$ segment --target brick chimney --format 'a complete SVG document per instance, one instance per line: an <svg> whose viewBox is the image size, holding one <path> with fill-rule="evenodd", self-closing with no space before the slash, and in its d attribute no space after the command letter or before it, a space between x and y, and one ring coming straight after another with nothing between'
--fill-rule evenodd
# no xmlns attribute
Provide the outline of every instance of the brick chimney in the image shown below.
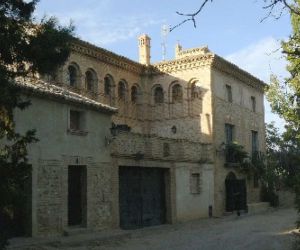
<svg viewBox="0 0 300 250"><path fill-rule="evenodd" d="M151 59L150 52L150 37L145 34L139 36L138 41L139 39L139 61L141 64L150 65L150 57Z"/></svg>

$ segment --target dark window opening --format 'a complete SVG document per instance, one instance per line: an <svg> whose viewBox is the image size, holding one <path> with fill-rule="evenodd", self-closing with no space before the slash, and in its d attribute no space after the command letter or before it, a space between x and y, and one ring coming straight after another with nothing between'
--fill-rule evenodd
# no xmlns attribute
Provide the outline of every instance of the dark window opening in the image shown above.
<svg viewBox="0 0 300 250"><path fill-rule="evenodd" d="M182 88L181 85L177 84L175 84L172 88L172 99L173 103L175 103L182 102L183 96Z"/></svg>
<svg viewBox="0 0 300 250"><path fill-rule="evenodd" d="M126 96L126 87L125 83L121 81L120 83L119 81L118 90L118 95L119 99L124 100L125 100Z"/></svg>
<svg viewBox="0 0 300 250"><path fill-rule="evenodd" d="M154 100L155 104L160 104L164 102L164 96L163 89L160 87L156 87L154 91Z"/></svg>
<svg viewBox="0 0 300 250"><path fill-rule="evenodd" d="M228 102L232 102L232 89L230 85L226 85L226 90L227 100Z"/></svg>
<svg viewBox="0 0 300 250"><path fill-rule="evenodd" d="M82 112L74 110L70 110L70 130L77 131L83 130L83 129Z"/></svg>
<svg viewBox="0 0 300 250"><path fill-rule="evenodd" d="M256 98L253 96L251 96L251 107L253 112L256 112Z"/></svg>
<svg viewBox="0 0 300 250"><path fill-rule="evenodd" d="M134 85L131 89L131 99L132 103L137 103L138 99L138 88L135 86Z"/></svg>
<svg viewBox="0 0 300 250"><path fill-rule="evenodd" d="M229 124L225 124L225 136L226 144L231 144L233 142L234 136L234 125Z"/></svg>
<svg viewBox="0 0 300 250"><path fill-rule="evenodd" d="M71 87L72 85L73 87L77 85L78 73L77 69L73 66L71 64L68 68L69 83Z"/></svg>

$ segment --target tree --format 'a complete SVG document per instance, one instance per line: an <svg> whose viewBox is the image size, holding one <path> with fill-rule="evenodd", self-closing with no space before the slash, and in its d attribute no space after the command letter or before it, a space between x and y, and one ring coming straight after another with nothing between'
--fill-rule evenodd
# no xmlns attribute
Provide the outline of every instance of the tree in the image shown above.
<svg viewBox="0 0 300 250"><path fill-rule="evenodd" d="M31 130L23 135L15 131L15 124L13 115L15 109L23 109L30 105L30 101L23 101L19 87L15 82L16 78L21 77L26 80L26 77L33 77L39 74L53 74L65 61L68 57L70 52L70 43L72 38L73 26L65 27L59 26L55 18L44 18L40 23L34 23L32 15L38 1L8 0L0 0L0 143L0 248L4 246L4 242L8 238L24 231L22 224L24 207L26 196L23 190L27 180L29 179L31 172L30 166L27 161L27 146L31 143L36 142L35 131Z"/></svg>

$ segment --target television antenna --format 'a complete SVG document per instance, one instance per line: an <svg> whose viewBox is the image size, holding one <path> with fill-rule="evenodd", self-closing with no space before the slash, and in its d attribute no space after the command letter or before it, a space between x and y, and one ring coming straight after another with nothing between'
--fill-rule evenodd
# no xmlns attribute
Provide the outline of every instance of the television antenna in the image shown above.
<svg viewBox="0 0 300 250"><path fill-rule="evenodd" d="M167 48L167 38L170 31L170 29L169 25L165 24L163 26L162 24L161 30L161 34L162 44L161 42L162 50L162 60L164 61L166 60Z"/></svg>

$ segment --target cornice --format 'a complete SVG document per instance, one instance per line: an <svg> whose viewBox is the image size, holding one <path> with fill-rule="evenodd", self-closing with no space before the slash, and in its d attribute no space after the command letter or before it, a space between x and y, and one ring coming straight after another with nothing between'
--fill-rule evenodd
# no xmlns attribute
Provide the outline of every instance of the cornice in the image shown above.
<svg viewBox="0 0 300 250"><path fill-rule="evenodd" d="M214 53L212 64L212 68L214 68L223 72L227 73L232 76L252 87L264 92L265 89L267 85L266 83L254 76L248 72L240 68L236 65L215 54Z"/></svg>
<svg viewBox="0 0 300 250"><path fill-rule="evenodd" d="M159 63L155 64L152 65L152 73L155 74L170 73L187 70L201 67L209 65L211 65L213 57L213 54L209 53L208 54L196 56L186 57L182 58Z"/></svg>
<svg viewBox="0 0 300 250"><path fill-rule="evenodd" d="M145 66L130 59L123 56L118 55L112 52L89 43L88 43L77 38L72 41L71 47L72 51L94 58L100 61L134 73L138 74L142 74L145 70Z"/></svg>

